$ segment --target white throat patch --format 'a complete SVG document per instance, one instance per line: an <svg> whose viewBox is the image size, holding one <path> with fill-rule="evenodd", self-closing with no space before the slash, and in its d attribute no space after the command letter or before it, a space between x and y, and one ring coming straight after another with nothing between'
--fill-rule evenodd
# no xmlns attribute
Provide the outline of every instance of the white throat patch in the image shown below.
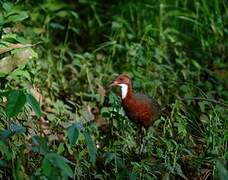
<svg viewBox="0 0 228 180"><path fill-rule="evenodd" d="M121 91L122 99L123 99L127 96L128 90L128 85L124 84L119 84L117 85L121 86Z"/></svg>

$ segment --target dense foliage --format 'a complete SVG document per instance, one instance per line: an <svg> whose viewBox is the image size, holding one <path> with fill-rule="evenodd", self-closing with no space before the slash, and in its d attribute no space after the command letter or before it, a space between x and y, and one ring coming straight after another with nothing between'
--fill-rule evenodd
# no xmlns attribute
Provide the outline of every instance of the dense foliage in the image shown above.
<svg viewBox="0 0 228 180"><path fill-rule="evenodd" d="M36 1L14 1L0 0L0 6L0 160L0 179L27 179L180 179L228 179L228 114L228 66L228 8L226 0L140 0L112 1L96 0L62 1L58 0ZM142 145L137 141L138 131L137 125L128 120L121 107L120 100L116 93L106 88L117 75L125 72L132 77L134 90L146 93L156 98L160 104L168 109L166 114L156 120L145 136Z"/></svg>

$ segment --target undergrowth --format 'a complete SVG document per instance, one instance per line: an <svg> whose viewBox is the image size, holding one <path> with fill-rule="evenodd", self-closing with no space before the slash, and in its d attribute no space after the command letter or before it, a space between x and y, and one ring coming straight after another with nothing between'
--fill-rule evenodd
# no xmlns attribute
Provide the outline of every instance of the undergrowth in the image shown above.
<svg viewBox="0 0 228 180"><path fill-rule="evenodd" d="M228 46L227 42L228 28L228 13L226 1L212 0L175 1L167 0L122 1L82 0L78 2L53 0L43 1L14 1L0 1L0 28L1 32L0 51L0 179L146 179L227 179L228 141L228 95L227 72ZM142 145L137 142L138 130L137 125L127 119L121 106L120 97L107 87L117 75L125 72L132 77L134 91L143 92L154 97L164 107L168 107L168 113L158 118L145 134Z"/></svg>

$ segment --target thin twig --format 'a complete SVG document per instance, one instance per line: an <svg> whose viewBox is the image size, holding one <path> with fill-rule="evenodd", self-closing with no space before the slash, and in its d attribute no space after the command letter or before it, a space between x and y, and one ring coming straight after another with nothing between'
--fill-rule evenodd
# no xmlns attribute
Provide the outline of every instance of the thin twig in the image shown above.
<svg viewBox="0 0 228 180"><path fill-rule="evenodd" d="M220 105L221 106L228 108L228 104L224 103L225 102L218 101L214 99L210 99L201 97L188 97L182 98L178 96L177 97L176 95L177 99L182 100L198 100L205 101Z"/></svg>
<svg viewBox="0 0 228 180"><path fill-rule="evenodd" d="M42 43L43 42L38 42L35 44L24 44L26 45L22 44L17 43L19 44L10 44L7 46L3 48L0 48L0 54L1 54L5 53L14 49L18 49L32 47Z"/></svg>

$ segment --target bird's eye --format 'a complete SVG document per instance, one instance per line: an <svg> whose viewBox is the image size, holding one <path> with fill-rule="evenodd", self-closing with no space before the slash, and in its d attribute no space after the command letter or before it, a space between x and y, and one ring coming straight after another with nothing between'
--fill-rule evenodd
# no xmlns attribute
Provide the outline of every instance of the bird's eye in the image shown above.
<svg viewBox="0 0 228 180"><path fill-rule="evenodd" d="M119 78L120 81L123 81L123 78Z"/></svg>

